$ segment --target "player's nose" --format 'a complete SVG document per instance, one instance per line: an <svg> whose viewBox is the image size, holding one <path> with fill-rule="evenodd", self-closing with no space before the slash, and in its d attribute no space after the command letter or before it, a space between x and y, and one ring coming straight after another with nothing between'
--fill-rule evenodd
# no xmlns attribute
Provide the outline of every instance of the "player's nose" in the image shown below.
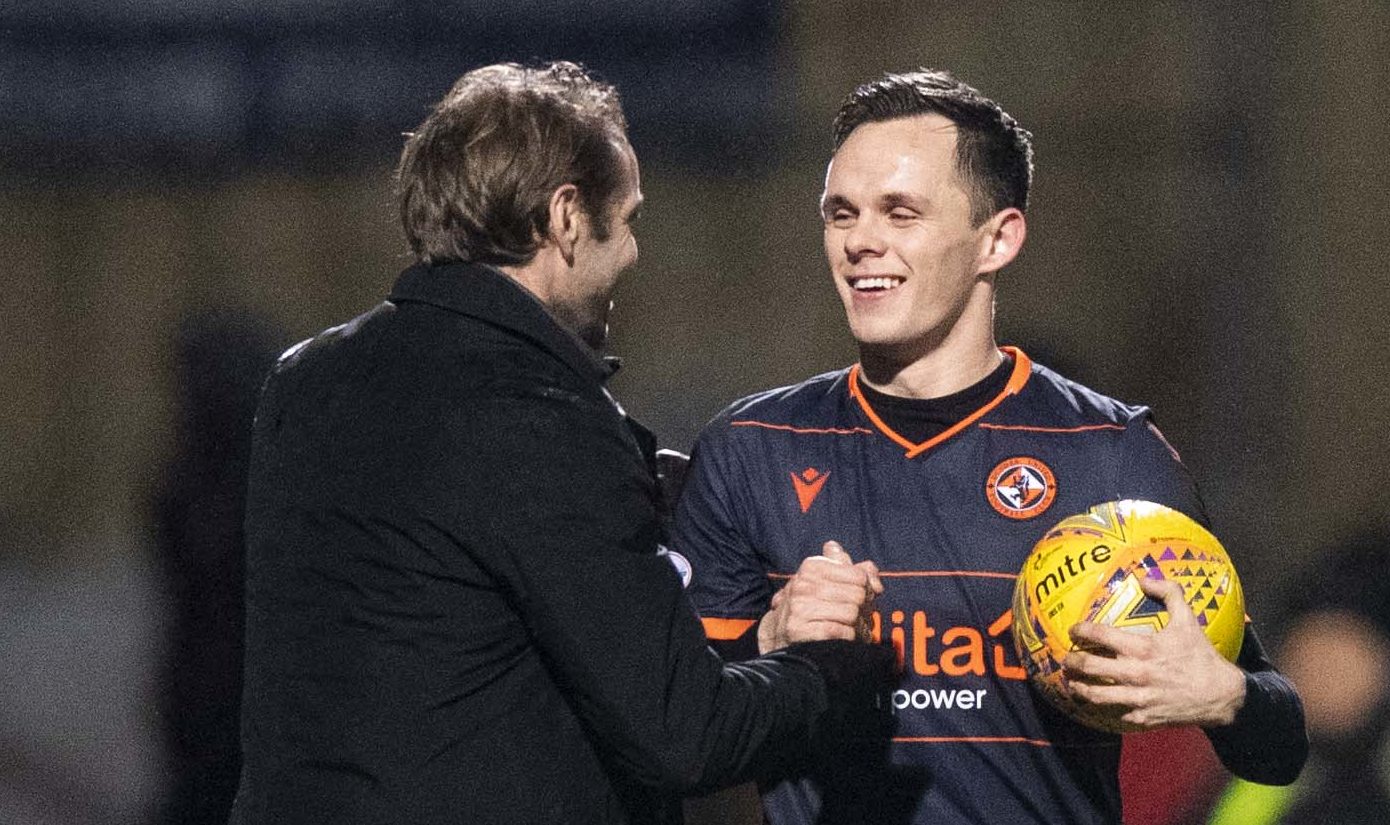
<svg viewBox="0 0 1390 825"><path fill-rule="evenodd" d="M852 262L863 257L881 255L885 249L885 243L881 225L871 218L861 217L845 232L844 239L845 252Z"/></svg>

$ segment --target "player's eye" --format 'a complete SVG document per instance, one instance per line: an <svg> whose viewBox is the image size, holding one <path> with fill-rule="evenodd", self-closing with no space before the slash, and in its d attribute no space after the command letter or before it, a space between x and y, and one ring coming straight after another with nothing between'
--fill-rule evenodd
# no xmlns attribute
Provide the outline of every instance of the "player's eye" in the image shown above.
<svg viewBox="0 0 1390 825"><path fill-rule="evenodd" d="M856 217L856 213L848 209L840 208L832 211L826 216L826 220L834 226L842 228L851 225Z"/></svg>
<svg viewBox="0 0 1390 825"><path fill-rule="evenodd" d="M914 220L917 216L915 212L905 209L893 209L889 215L890 219L895 222L904 222Z"/></svg>

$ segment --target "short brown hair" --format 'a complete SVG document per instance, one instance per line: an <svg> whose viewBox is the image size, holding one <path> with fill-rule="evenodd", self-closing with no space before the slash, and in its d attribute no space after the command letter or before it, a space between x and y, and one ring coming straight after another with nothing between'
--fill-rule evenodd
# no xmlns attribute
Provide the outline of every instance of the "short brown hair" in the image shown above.
<svg viewBox="0 0 1390 825"><path fill-rule="evenodd" d="M956 167L970 194L972 221L977 226L1002 209L1013 207L1026 212L1033 171L1032 135L996 103L946 71L921 68L914 72L885 74L881 79L860 85L844 100L833 122L834 147L837 151L853 131L862 124L929 114L940 114L957 125Z"/></svg>
<svg viewBox="0 0 1390 825"><path fill-rule="evenodd" d="M607 208L625 173L618 148L626 141L626 122L615 87L592 78L581 66L565 61L531 67L510 63L482 67L464 74L413 134L408 134L396 175L402 226L415 257L425 265L464 261L511 265L530 261L549 227L548 204L553 191L567 182L576 186L599 241L608 237Z"/></svg>

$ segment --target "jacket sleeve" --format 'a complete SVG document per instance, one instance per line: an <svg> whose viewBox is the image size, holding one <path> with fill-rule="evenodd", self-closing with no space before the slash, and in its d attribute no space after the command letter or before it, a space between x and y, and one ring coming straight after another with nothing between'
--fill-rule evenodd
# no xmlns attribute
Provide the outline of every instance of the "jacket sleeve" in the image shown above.
<svg viewBox="0 0 1390 825"><path fill-rule="evenodd" d="M761 764L781 761L813 738L826 710L843 701L867 701L876 686L868 671L887 665L879 650L860 645L811 644L739 665L725 665L709 647L670 562L656 553L658 532L657 499L650 470L613 407L558 393L477 402L449 423L444 448L465 459L451 464L437 488L451 491L442 518L458 544L502 586L549 672L607 760L642 783L684 791L726 784L751 776Z"/></svg>
<svg viewBox="0 0 1390 825"><path fill-rule="evenodd" d="M1241 651L1236 663L1245 672L1246 702L1231 725L1204 730L1223 766L1242 779L1264 784L1286 785L1296 779L1307 757L1308 743L1302 704L1291 682L1274 668L1247 619ZM1129 424L1117 476L1131 479L1122 497L1150 499L1182 511L1204 525L1210 524L1195 484L1178 455L1146 414Z"/></svg>

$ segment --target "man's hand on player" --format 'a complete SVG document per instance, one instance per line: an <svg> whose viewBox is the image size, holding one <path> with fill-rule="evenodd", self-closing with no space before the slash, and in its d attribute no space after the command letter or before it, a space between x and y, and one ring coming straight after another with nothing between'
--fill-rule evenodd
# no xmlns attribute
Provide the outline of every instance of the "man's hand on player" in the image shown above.
<svg viewBox="0 0 1390 825"><path fill-rule="evenodd" d="M854 562L838 542L828 541L823 547L823 555L805 558L795 575L773 597L770 610L762 619L758 628L759 653L767 653L796 642L835 639L867 641L868 637L868 615L874 599L883 589L876 565L871 561Z"/></svg>
<svg viewBox="0 0 1390 825"><path fill-rule="evenodd" d="M1168 626L1154 634L1136 634L1089 622L1078 623L1071 630L1072 640L1082 649L1068 654L1062 663L1072 692L1084 702L1129 708L1121 720L1141 729L1190 724L1212 727L1231 723L1245 699L1244 672L1226 660L1212 646L1185 601L1181 584L1167 580L1144 579L1141 583L1146 594L1163 601L1170 618Z"/></svg>

